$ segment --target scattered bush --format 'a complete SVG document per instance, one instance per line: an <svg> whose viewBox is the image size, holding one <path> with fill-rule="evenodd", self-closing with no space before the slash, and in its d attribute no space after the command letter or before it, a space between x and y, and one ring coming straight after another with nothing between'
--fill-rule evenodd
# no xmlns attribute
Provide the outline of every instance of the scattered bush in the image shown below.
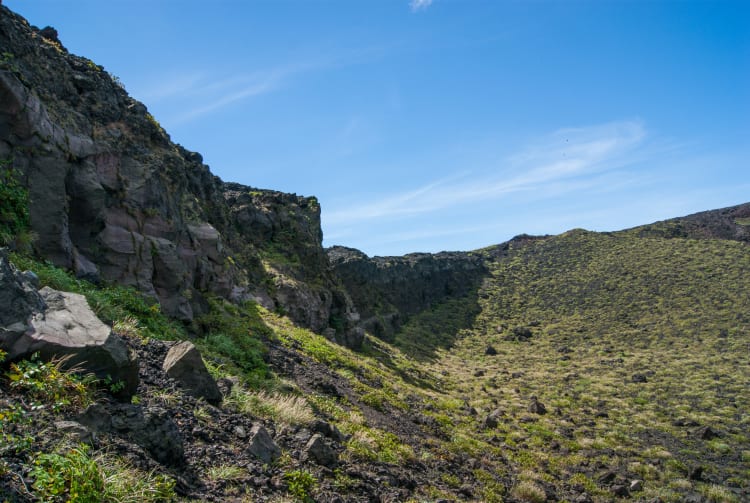
<svg viewBox="0 0 750 503"><path fill-rule="evenodd" d="M36 494L42 501L57 502L68 502L93 503L101 501L104 493L104 476L95 460L88 455L88 449L84 446L72 449L64 454L40 454L36 459L30 475L35 480L32 486Z"/></svg>
<svg viewBox="0 0 750 503"><path fill-rule="evenodd" d="M316 480L312 474L304 470L294 470L284 474L284 478L287 483L289 492L297 501L304 502L309 502L313 501L310 494L314 489L316 485Z"/></svg>
<svg viewBox="0 0 750 503"><path fill-rule="evenodd" d="M84 407L92 402L92 394L88 386L94 382L94 377L81 377L71 370L62 370L61 366L64 360L58 360L50 362L43 362L34 357L30 360L24 360L17 363L12 363L6 375L10 382L11 388L17 388L23 390L31 399L40 401L50 405L53 411L57 411L72 407Z"/></svg>

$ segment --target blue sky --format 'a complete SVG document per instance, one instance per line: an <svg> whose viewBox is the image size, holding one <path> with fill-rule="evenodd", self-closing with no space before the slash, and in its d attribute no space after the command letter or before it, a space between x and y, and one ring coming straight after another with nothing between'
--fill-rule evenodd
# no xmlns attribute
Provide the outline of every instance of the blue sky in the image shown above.
<svg viewBox="0 0 750 503"><path fill-rule="evenodd" d="M143 101L176 142L203 154L205 162L224 180L318 197L323 209L324 244L353 246L371 255L396 255L414 251L469 250L501 242L521 233L552 234L579 227L594 230L615 230L676 216L750 201L750 2L549 1L395 0L302 1L84 0L4 0L4 4L39 26L54 25L68 50L90 58L121 79L130 94Z"/></svg>

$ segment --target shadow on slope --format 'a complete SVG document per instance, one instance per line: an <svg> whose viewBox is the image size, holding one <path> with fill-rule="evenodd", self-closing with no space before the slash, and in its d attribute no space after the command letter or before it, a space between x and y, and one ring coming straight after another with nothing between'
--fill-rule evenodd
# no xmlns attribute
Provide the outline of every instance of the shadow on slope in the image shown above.
<svg viewBox="0 0 750 503"><path fill-rule="evenodd" d="M431 361L437 358L437 350L442 349L450 349L456 340L461 337L463 331L471 329L481 310L477 288L461 298L450 298L441 302L433 304L430 308L410 317L407 321L395 335L394 344L406 354L420 362Z"/></svg>

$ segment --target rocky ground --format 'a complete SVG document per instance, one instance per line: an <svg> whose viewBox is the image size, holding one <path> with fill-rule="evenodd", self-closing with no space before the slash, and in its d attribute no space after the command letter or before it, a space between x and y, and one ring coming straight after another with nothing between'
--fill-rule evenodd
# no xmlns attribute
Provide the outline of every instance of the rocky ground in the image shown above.
<svg viewBox="0 0 750 503"><path fill-rule="evenodd" d="M34 450L50 452L80 441L90 444L98 451L113 453L127 460L130 465L143 471L165 474L176 480L176 493L187 501L279 501L290 497L290 473L308 472L314 478L308 494L316 501L405 501L410 499L418 487L429 484L444 471L468 475L469 468L455 464L414 460L406 464L346 461L340 459L347 439L321 410L316 412L317 418L303 426L292 426L266 420L191 396L163 370L163 362L173 342L152 340L145 342L130 336L126 340L139 359L140 385L131 403L121 403L102 391L97 402L83 410L69 410L63 417L45 408L31 410L24 395L9 388L7 380L2 380L2 400L5 407L16 404L27 409L30 421L20 428L35 438ZM324 366L290 349L275 344L271 350L271 359L281 374L293 378L305 393L324 393L358 402L357 395L346 380L338 377ZM28 473L28 456L4 455L10 470L2 478L1 494L9 501L35 501L27 489L33 482ZM363 405L367 421L394 432L416 444L426 435L409 416L389 415ZM225 378L218 386L226 396L237 383ZM466 498L472 495L472 487L461 488Z"/></svg>

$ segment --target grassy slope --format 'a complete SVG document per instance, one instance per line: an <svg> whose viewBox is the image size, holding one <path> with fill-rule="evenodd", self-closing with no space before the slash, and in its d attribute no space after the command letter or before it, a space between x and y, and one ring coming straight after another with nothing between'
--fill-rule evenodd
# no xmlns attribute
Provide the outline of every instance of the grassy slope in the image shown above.
<svg viewBox="0 0 750 503"><path fill-rule="evenodd" d="M461 421L463 430L485 441L503 445L521 479L553 482L561 491L579 483L604 500L612 496L595 483L595 473L612 470L628 478L646 479L644 497L660 496L667 501L679 501L687 491L701 492L717 501L734 500L725 487L748 485L749 467L750 353L748 343L750 254L746 245L732 241L636 238L628 234L606 235L573 230L563 235L509 249L509 257L496 261L480 295L483 308L473 329L432 365L435 370L449 369L456 397L467 397L473 407L485 412L499 407L503 418L498 430L478 432L471 422ZM673 425L682 418L720 431L721 437L709 441L700 439L694 428ZM505 340L515 326L530 326L534 335L529 342ZM542 417L526 411L533 394L551 411ZM689 469L703 465L705 482L688 480ZM498 356L483 355L488 342L498 350ZM647 383L633 383L633 374L647 375Z"/></svg>
<svg viewBox="0 0 750 503"><path fill-rule="evenodd" d="M544 491L554 491L561 500L572 500L584 491L596 501L612 501L611 483L598 482L599 475L611 470L625 481L643 479L643 491L630 494L631 499L660 497L664 501L679 501L691 493L701 493L712 501L740 501L735 492L750 481L750 395L750 351L748 334L750 254L746 245L734 241L640 238L631 233L605 234L573 231L560 236L510 246L507 256L490 262L491 273L478 293L465 302L452 301L410 319L392 346L370 337L362 353L354 353L293 325L285 318L250 305L242 312L230 306L216 306L204 320L208 333L202 345L207 361L245 374L248 383L259 384L250 359L227 367L235 351L248 343L240 333L257 333L312 357L351 384L352 396L336 398L322 394L295 395L351 436L341 459L354 463L424 464L432 478L416 489L414 501L432 501L442 498L479 501L544 501ZM148 333L180 337L178 328L119 288L101 291L83 283L67 284L70 278L52 269L43 273L43 281L61 288L84 290L94 305L103 296L99 313L110 320L133 315ZM424 433L389 428L388 415L406 423L416 414L430 419L419 423ZM508 337L516 326L530 327L533 337L524 343ZM548 407L549 413L540 416L527 411L532 394ZM487 413L499 409L499 426L487 429L482 422ZM700 426L710 426L721 436L705 441L696 433ZM284 404L271 405L277 412L248 409L248 414L276 418ZM689 473L695 466L703 466L703 480L690 480ZM337 472L336 483L346 495L347 478ZM646 375L647 383L633 383L633 374ZM128 308L115 313L120 296ZM485 355L489 343L499 354ZM468 483L472 497L460 492ZM457 466L465 467L460 477L453 472Z"/></svg>
<svg viewBox="0 0 750 503"><path fill-rule="evenodd" d="M584 490L597 501L612 501L612 484L598 481L609 470L625 483L643 479L643 491L634 491L626 499L658 497L665 501L679 501L696 492L713 501L738 501L737 488L747 488L750 477L750 393L749 309L750 255L744 243L721 240L642 238L632 233L600 234L577 230L555 237L512 246L507 256L491 262L492 273L478 294L481 313L475 314L472 302L451 301L412 318L390 346L381 342L369 356L354 355L359 366L378 364L386 403L399 404L398 397L409 393L420 397L420 406L411 408L434 418L449 435L424 445L420 455L480 459L482 467L474 472L479 500L536 500L550 487L561 498L570 498ZM423 491L426 498L452 494L452 480L448 476ZM549 413L541 416L527 411L532 395L546 405ZM523 343L510 337L518 326L529 327L534 336ZM483 428L485 414L500 409L498 428ZM412 375L438 376L429 385L401 377ZM700 428L709 425L720 437L702 440ZM702 480L690 480L690 471L699 466L703 468ZM499 352L494 356L484 355L489 343ZM646 382L633 382L634 374L646 376ZM466 404L479 412L473 416Z"/></svg>

